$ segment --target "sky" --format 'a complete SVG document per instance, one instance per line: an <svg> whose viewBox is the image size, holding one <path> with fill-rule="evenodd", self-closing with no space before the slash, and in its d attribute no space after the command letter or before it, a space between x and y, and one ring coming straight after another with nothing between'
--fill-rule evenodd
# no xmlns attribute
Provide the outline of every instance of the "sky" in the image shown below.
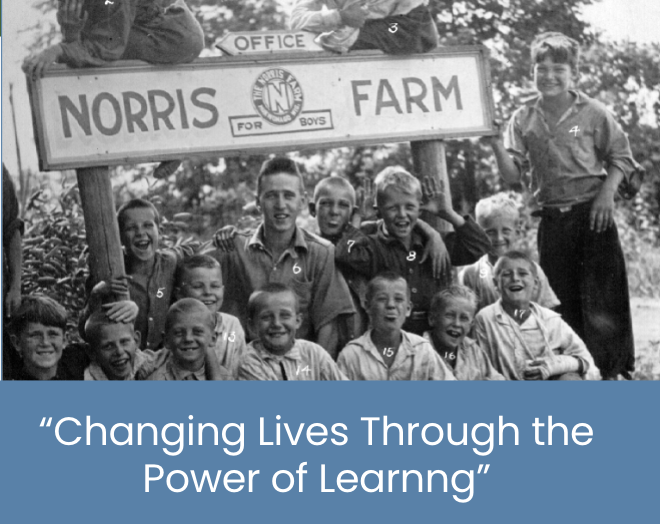
<svg viewBox="0 0 660 524"><path fill-rule="evenodd" d="M32 0L11 0L2 4L2 157L11 173L17 171L17 157L9 99L10 83L14 86L14 99L19 140L23 168L37 169L38 163L32 131L31 116L24 77L20 68L20 64L27 53L25 47L30 40L30 35L24 32L25 28L32 24L39 15L30 6ZM624 40L628 39L642 43L660 42L660 0L604 0L584 9L584 18L608 37L615 40ZM290 0L282 0L288 4Z"/></svg>

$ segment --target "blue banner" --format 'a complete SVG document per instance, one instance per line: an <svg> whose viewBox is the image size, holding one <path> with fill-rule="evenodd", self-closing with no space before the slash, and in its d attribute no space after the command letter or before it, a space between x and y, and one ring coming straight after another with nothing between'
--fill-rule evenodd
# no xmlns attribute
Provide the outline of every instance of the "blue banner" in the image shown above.
<svg viewBox="0 0 660 524"><path fill-rule="evenodd" d="M293 522L400 522L416 520L475 522L482 519L512 522L648 522L658 519L660 408L660 383L215 383L0 383L2 401L0 486L3 522L65 521L77 522L176 522L206 519L251 522L269 520Z"/></svg>

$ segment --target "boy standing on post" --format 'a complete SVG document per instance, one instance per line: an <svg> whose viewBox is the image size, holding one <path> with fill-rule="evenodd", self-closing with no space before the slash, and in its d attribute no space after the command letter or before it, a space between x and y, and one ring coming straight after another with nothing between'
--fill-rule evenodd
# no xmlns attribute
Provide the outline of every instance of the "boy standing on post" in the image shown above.
<svg viewBox="0 0 660 524"><path fill-rule="evenodd" d="M531 170L531 187L542 217L538 234L540 263L561 303L558 311L584 341L605 379L615 379L620 374L629 379L634 367L634 345L625 264L613 216L615 194L620 183L632 175L636 167L626 135L604 105L571 88L578 77L579 46L576 41L560 33L542 33L532 42L532 60L534 64L534 79L539 96L518 109L512 117L504 135L491 142L503 178L509 183L520 181L523 170Z"/></svg>

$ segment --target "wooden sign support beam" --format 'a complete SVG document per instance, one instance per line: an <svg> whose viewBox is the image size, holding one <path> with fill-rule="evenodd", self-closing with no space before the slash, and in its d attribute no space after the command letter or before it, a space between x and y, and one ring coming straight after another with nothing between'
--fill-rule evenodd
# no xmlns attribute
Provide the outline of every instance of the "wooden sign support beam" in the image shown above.
<svg viewBox="0 0 660 524"><path fill-rule="evenodd" d="M124 261L115 209L110 176L108 167L77 168L77 178L83 211L86 230L86 237L89 248L89 264L92 281L97 283L103 280L108 282L114 277L125 275ZM115 300L129 299L127 295L115 297Z"/></svg>
<svg viewBox="0 0 660 524"><path fill-rule="evenodd" d="M447 205L451 206L451 195L446 160L445 142L441 140L428 140L426 141L411 141L411 148L413 163L415 172L420 179L426 176L434 178L440 182L440 186L444 193ZM448 222L426 212L424 212L421 218L432 226L437 230L443 232L451 231L452 227Z"/></svg>

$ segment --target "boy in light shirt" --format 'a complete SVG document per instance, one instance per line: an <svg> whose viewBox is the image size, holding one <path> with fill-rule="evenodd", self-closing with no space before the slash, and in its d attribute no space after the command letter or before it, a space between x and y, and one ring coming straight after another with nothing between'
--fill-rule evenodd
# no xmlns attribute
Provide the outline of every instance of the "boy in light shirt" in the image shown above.
<svg viewBox="0 0 660 524"><path fill-rule="evenodd" d="M538 284L535 267L528 255L517 251L510 251L499 259L495 267L495 277L501 297L498 301L480 311L476 318L475 329L476 339L489 356L496 369L508 380L562 380L599 379L599 371L584 343L559 314L532 302L531 298Z"/></svg>
<svg viewBox="0 0 660 524"><path fill-rule="evenodd" d="M249 326L255 339L249 344L239 367L238 376L239 380L283 380L287 381L314 380L345 380L337 365L324 348L312 342L296 338L296 330L301 326L302 320L298 298L291 288L281 283L270 283L251 294L248 305Z"/></svg>
<svg viewBox="0 0 660 524"><path fill-rule="evenodd" d="M476 262L461 269L458 275L459 283L472 289L479 298L477 311L494 302L500 297L493 278L493 266L501 255L515 248L520 236L519 222L520 218L519 212L515 202L506 193L499 193L483 199L477 203L475 210L476 221L490 239L492 248ZM560 303L549 284L544 272L538 264L534 263L540 284L531 300L545 307L551 309L557 307Z"/></svg>
<svg viewBox="0 0 660 524"><path fill-rule="evenodd" d="M185 259L179 264L175 276L175 295L177 299L184 298L194 298L202 302L208 309L215 319L215 350L218 362L235 376L238 369L240 359L246 348L245 336L244 331L238 319L231 314L219 312L224 296L224 288L220 263L215 259L207 255L195 255Z"/></svg>
<svg viewBox="0 0 660 524"><path fill-rule="evenodd" d="M405 279L392 272L386 272L375 277L368 283L365 301L365 307L370 318L371 328L362 336L348 344L341 352L338 359L339 368L350 380L455 380L453 373L426 339L403 330L402 326L412 309L409 290Z"/></svg>

